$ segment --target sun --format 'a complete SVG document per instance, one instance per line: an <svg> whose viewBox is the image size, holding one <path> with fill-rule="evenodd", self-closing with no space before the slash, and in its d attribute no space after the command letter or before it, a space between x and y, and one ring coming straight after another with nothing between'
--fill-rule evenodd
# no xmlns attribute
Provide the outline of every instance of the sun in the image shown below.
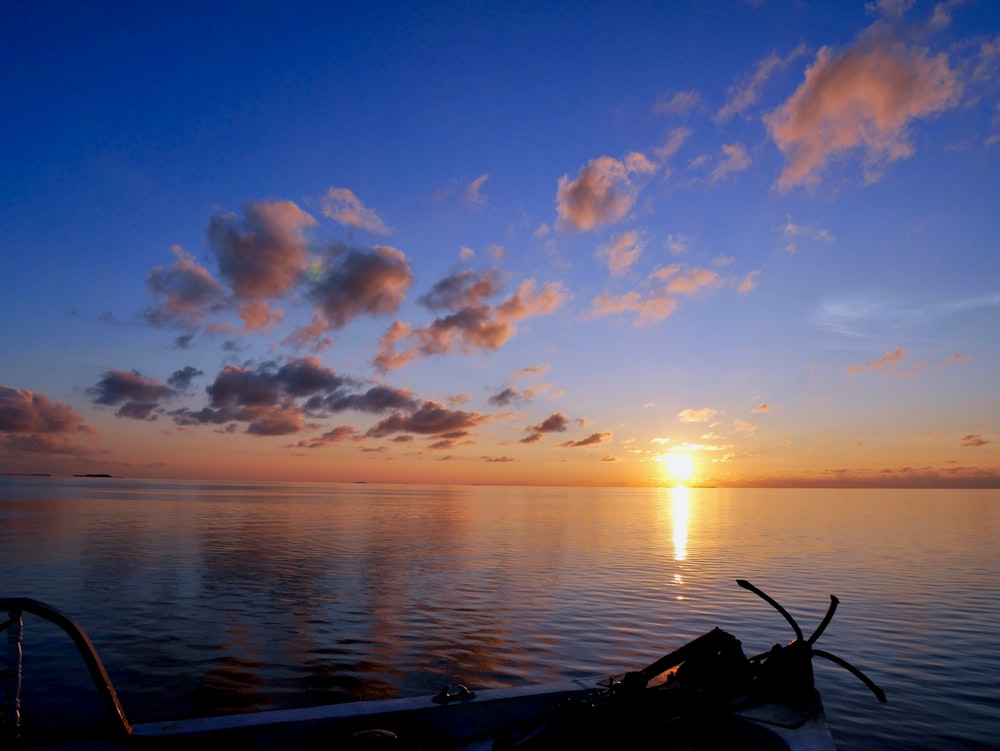
<svg viewBox="0 0 1000 751"><path fill-rule="evenodd" d="M672 480L678 483L682 484L688 481L694 475L694 463L690 454L683 452L672 452L664 455L664 460L667 472Z"/></svg>

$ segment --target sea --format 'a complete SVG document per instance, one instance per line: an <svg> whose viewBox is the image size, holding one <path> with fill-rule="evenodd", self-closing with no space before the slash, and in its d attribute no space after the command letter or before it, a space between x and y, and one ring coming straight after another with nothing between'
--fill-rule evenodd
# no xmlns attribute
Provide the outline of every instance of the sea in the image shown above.
<svg viewBox="0 0 1000 751"><path fill-rule="evenodd" d="M861 681L830 661L815 659L816 679L839 750L1000 749L1000 490L585 488L160 481L107 478L2 477L0 481L0 597L34 597L76 619L95 643L131 723L432 693L462 683L476 690L635 670L718 625L738 637L749 656L795 637L779 612L735 582L746 579L785 606L808 637L820 622L834 595L840 600L834 619L815 645L852 663L885 691L889 703L881 704ZM83 721L92 700L86 675L57 628L26 615L23 648L22 719L26 726L64 716L67 722Z"/></svg>

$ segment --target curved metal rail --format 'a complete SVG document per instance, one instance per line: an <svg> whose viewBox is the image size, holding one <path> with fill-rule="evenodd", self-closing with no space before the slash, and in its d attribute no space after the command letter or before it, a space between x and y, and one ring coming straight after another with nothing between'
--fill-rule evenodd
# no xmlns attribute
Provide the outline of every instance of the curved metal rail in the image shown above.
<svg viewBox="0 0 1000 751"><path fill-rule="evenodd" d="M0 624L0 632L7 631L7 647L6 714L14 732L18 731L20 720L20 694L22 667L21 662L21 642L23 631L23 614L28 613L50 622L62 629L72 640L85 663L108 716L109 727L114 734L124 736L131 734L131 728L106 670L93 644L82 627L75 620L49 605L30 598L0 598L0 613L7 613L9 619Z"/></svg>

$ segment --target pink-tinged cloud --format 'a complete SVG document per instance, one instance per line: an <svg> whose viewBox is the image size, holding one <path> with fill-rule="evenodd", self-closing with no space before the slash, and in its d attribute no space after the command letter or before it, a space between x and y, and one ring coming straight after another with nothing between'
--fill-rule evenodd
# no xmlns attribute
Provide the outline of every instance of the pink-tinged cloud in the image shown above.
<svg viewBox="0 0 1000 751"><path fill-rule="evenodd" d="M263 299L275 299L284 295L298 283L308 264L307 242L303 231L316 225L316 220L291 201L263 202L249 204L242 220L232 213L216 215L209 221L208 242L218 261L221 275L232 288L234 296L241 302Z"/></svg>
<svg viewBox="0 0 1000 751"><path fill-rule="evenodd" d="M757 287L759 274L759 270L755 270L748 273L740 282L738 286L738 293L742 295L747 294L752 291Z"/></svg>
<svg viewBox="0 0 1000 751"><path fill-rule="evenodd" d="M685 409L678 413L677 418L683 422L695 422L700 423L709 421L717 415L718 411L712 408L705 407L698 409Z"/></svg>
<svg viewBox="0 0 1000 751"><path fill-rule="evenodd" d="M558 180L557 207L559 225L566 229L586 231L617 222L623 218L634 205L637 190L630 177L626 165L610 157L602 156L592 161L580 171L575 179L571 180L565 175Z"/></svg>
<svg viewBox="0 0 1000 751"><path fill-rule="evenodd" d="M914 150L909 141L908 126L914 119L936 113L955 103L959 90L959 83L944 54L931 57L925 49L908 47L885 36L870 35L855 47L838 56L828 47L820 49L802 84L784 104L764 118L771 136L787 160L778 182L779 189L785 191L796 186L817 184L824 166L835 157L854 150L863 152L868 182L876 180L883 164L912 155Z"/></svg>
<svg viewBox="0 0 1000 751"><path fill-rule="evenodd" d="M756 414L761 413L767 412L770 408L768 404L764 403L757 406L758 407L753 408L752 413Z"/></svg>
<svg viewBox="0 0 1000 751"><path fill-rule="evenodd" d="M900 348L885 354L881 357L859 366L848 366L847 373L852 375L867 371L887 371L895 369L901 361L907 357L908 350Z"/></svg>
<svg viewBox="0 0 1000 751"><path fill-rule="evenodd" d="M208 314L222 309L225 305L226 290L212 275L209 271L200 265L178 245L170 249L178 258L170 267L154 267L145 282L153 294L162 299L161 303L147 313L148 320L158 324L179 323L183 325L196 325Z"/></svg>
<svg viewBox="0 0 1000 751"><path fill-rule="evenodd" d="M701 104L702 99L699 93L693 90L678 91L670 95L661 95L657 100L653 107L653 112L659 114L684 114L697 107Z"/></svg>
<svg viewBox="0 0 1000 751"><path fill-rule="evenodd" d="M386 235L392 232L375 211L365 206L353 192L346 188L330 188L321 200L321 208L323 215L351 228L364 230L377 234Z"/></svg>
<svg viewBox="0 0 1000 751"><path fill-rule="evenodd" d="M465 354L498 349L517 332L516 323L531 317L551 314L568 299L568 294L560 282L552 282L537 290L534 280L526 280L519 285L517 291L494 307L482 303L461 307L423 327L409 325L396 320L382 338L374 362L376 367L383 372L401 367L417 358L461 352ZM469 298L471 286L458 285L448 293L432 294L432 300L445 308L465 300L479 300L478 294Z"/></svg>
<svg viewBox="0 0 1000 751"><path fill-rule="evenodd" d="M79 413L67 405L49 400L46 396L30 391L0 385L0 445L9 455L28 454L37 454L71 456L93 456L95 450L71 443L71 437L81 434L96 435L96 430L83 422Z"/></svg>
<svg viewBox="0 0 1000 751"><path fill-rule="evenodd" d="M650 276L650 280L657 280L665 283L664 290L670 294L681 294L692 295L718 288L722 283L718 273L713 270L701 268L685 269L679 266L661 267Z"/></svg>
<svg viewBox="0 0 1000 751"><path fill-rule="evenodd" d="M991 442L979 434L969 434L962 437L960 444L963 447L980 447Z"/></svg>
<svg viewBox="0 0 1000 751"><path fill-rule="evenodd" d="M663 146L657 148L654 152L659 159L664 160L669 159L675 155L689 138L693 134L691 129L682 127L673 129L668 136L667 140Z"/></svg>
<svg viewBox="0 0 1000 751"><path fill-rule="evenodd" d="M737 114L741 114L757 103L764 85L776 73L788 67L791 62L807 52L806 46L802 43L785 58L781 58L774 52L764 59L757 63L752 74L744 81L730 89L727 102L713 117L718 121L724 121Z"/></svg>
<svg viewBox="0 0 1000 751"><path fill-rule="evenodd" d="M666 296L660 290L642 295L634 290L619 296L600 294L593 301L591 310L588 314L588 318L597 318L629 312L633 312L637 314L635 325L640 326L664 320L674 313L678 307L676 301Z"/></svg>
<svg viewBox="0 0 1000 751"><path fill-rule="evenodd" d="M599 445L610 442L613 434L609 431L605 431L592 434L583 439L576 441L572 441L559 444L560 447L567 448L585 447Z"/></svg>
<svg viewBox="0 0 1000 751"><path fill-rule="evenodd" d="M723 154L710 175L710 182L716 182L722 180L730 174L747 170L751 164L751 158L742 142L732 144L723 144L722 149Z"/></svg>
<svg viewBox="0 0 1000 751"><path fill-rule="evenodd" d="M83 423L81 415L71 407L59 402L53 402L43 394L2 385L0 389L0 433L9 434L73 434L77 433L96 434L95 429Z"/></svg>
<svg viewBox="0 0 1000 751"><path fill-rule="evenodd" d="M601 247L598 252L600 256L606 258L610 270L613 275L618 276L625 274L636 262L644 249L645 241L641 239L637 232L629 231L616 236L610 243Z"/></svg>

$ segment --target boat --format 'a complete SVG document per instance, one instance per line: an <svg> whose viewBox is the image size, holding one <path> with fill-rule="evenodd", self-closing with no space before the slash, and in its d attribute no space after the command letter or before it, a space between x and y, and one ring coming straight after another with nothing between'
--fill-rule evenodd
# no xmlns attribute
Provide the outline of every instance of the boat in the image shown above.
<svg viewBox="0 0 1000 751"><path fill-rule="evenodd" d="M539 751L552 748L601 749L647 745L668 751L738 751L742 749L797 751L835 751L834 740L813 680L812 657L825 658L851 671L884 703L886 694L856 666L813 645L831 621L839 601L831 594L828 610L814 633L807 639L796 621L778 602L746 580L737 580L738 585L762 598L782 615L795 632L794 640L747 658L738 639L717 627L640 669L609 676L569 680L541 686L474 690L463 685L447 687L433 696L405 697L131 725L100 657L83 628L70 617L44 603L28 598L0 598L0 613L10 614L0 629L7 632L6 700L2 713L1 747L91 751L226 748L273 750L368 749L446 751ZM21 726L22 639L25 614L42 618L61 628L74 642L94 682L106 715L86 730Z"/></svg>

